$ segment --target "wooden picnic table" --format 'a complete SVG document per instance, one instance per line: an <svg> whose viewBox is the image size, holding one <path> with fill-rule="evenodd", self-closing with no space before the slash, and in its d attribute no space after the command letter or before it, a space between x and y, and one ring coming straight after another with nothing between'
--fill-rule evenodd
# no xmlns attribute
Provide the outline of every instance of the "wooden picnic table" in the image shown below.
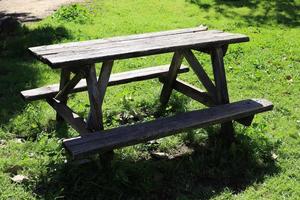
<svg viewBox="0 0 300 200"><path fill-rule="evenodd" d="M69 123L80 135L79 137L65 139L63 144L73 158L82 158L89 155L101 152L109 152L114 149L171 135L187 129L204 127L215 124L221 124L221 132L228 138L233 138L234 131L232 121L236 121L247 126L251 124L255 114L273 109L272 103L263 99L251 99L230 103L229 99L223 58L227 51L229 44L245 42L249 41L248 36L215 30L209 30L205 27L198 27L194 28L184 29L110 38L35 47L28 48L37 58L54 69L61 69L60 83L20 92L25 100L33 100L44 99L57 111L57 120ZM161 106L163 109L168 102L172 91L174 89L210 108L182 113L177 115L156 120L107 130L103 130L103 124L102 105L106 90L108 86L123 84L135 81L158 78L163 85L160 98ZM114 60L159 54L174 53L170 65L151 67L111 75ZM87 90L89 96L90 110L87 121L79 116L67 106L68 94ZM205 91L195 87L177 78L177 74L186 72L190 69L182 64L184 57L204 87ZM202 52L211 55L214 80L211 80L192 51ZM103 62L100 73L97 79L95 66L99 62Z"/></svg>

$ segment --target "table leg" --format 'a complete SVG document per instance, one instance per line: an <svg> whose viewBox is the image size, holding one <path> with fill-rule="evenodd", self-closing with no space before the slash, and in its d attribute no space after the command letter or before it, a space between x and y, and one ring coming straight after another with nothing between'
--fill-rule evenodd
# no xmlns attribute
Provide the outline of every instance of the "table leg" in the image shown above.
<svg viewBox="0 0 300 200"><path fill-rule="evenodd" d="M70 79L70 74L71 74L69 70L65 69L62 69L61 72L60 79L60 83L59 88L60 90L64 88L64 87ZM67 95L63 97L62 97L60 101L61 103L66 104L67 104L68 97ZM56 120L59 124L59 122L63 122L64 120L57 112L56 116Z"/></svg>
<svg viewBox="0 0 300 200"><path fill-rule="evenodd" d="M216 89L216 100L218 105L224 104L228 104L229 102L229 97L228 93L226 77L223 58L225 56L221 47L216 47L211 50L211 57ZM229 122L221 124L221 133L224 137L230 141L232 141L234 137L234 131L233 124L232 122Z"/></svg>
<svg viewBox="0 0 300 200"><path fill-rule="evenodd" d="M90 111L87 122L88 128L92 131L96 131L103 130L103 121L102 106L105 94L108 84L110 75L112 70L113 62L114 61L108 61L103 63L99 77L97 82L95 67L95 65L92 65L88 67L86 79L87 81L87 85L90 103ZM104 166L104 167L108 168L110 165L111 161L113 158L113 151L110 151L100 156L102 162Z"/></svg>
<svg viewBox="0 0 300 200"><path fill-rule="evenodd" d="M91 65L90 67L89 65L86 74L86 79L88 92L90 104L90 110L87 122L88 130L89 128L92 132L101 130L103 129L102 114L101 110L102 112L101 98L100 93L97 87L97 79L96 74L95 65Z"/></svg>
<svg viewBox="0 0 300 200"><path fill-rule="evenodd" d="M165 107L168 102L170 98L173 87L173 85L176 80L177 75L183 60L183 53L181 52L175 52L173 56L172 61L170 66L169 71L163 86L160 98L161 106L162 108L166 108Z"/></svg>

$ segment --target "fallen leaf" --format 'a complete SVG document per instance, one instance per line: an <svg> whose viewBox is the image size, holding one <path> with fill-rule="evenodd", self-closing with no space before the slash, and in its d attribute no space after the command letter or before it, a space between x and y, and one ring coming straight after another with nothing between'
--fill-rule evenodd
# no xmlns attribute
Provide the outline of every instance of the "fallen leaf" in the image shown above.
<svg viewBox="0 0 300 200"><path fill-rule="evenodd" d="M23 139L19 138L15 138L14 142L15 141L17 143L23 143L25 141Z"/></svg>
<svg viewBox="0 0 300 200"><path fill-rule="evenodd" d="M160 159L164 159L169 158L169 155L167 153L161 152L151 152L150 154L153 158Z"/></svg>
<svg viewBox="0 0 300 200"><path fill-rule="evenodd" d="M21 183L27 180L28 180L30 179L26 176L22 175L16 175L10 179L12 180L12 181L17 183Z"/></svg>
<svg viewBox="0 0 300 200"><path fill-rule="evenodd" d="M0 140L0 147L4 147L6 143L6 141L4 140Z"/></svg>
<svg viewBox="0 0 300 200"><path fill-rule="evenodd" d="M271 156L273 160L276 160L278 157L278 155L273 152L272 152Z"/></svg>

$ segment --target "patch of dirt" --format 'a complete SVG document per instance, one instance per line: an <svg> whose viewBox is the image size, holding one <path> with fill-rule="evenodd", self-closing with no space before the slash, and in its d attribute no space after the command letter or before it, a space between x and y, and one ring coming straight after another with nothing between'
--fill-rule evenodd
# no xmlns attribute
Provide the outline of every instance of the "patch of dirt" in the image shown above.
<svg viewBox="0 0 300 200"><path fill-rule="evenodd" d="M85 2L85 0L0 0L0 18L4 16L11 16L16 18L22 22L38 21L50 15L61 6L64 5L79 2Z"/></svg>
<svg viewBox="0 0 300 200"><path fill-rule="evenodd" d="M164 152L162 152L154 151L150 152L151 157L157 159L172 159L183 156L184 155L189 155L193 153L195 151L189 147L185 145L181 145L181 146L175 149L174 149L168 153Z"/></svg>

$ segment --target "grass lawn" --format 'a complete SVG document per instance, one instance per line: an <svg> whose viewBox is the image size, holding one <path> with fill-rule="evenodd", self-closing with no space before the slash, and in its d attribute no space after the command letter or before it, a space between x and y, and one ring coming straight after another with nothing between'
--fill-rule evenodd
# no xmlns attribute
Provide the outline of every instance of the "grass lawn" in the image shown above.
<svg viewBox="0 0 300 200"><path fill-rule="evenodd" d="M300 37L299 0L272 0L268 1L248 0L235 1L230 0L94 0L87 4L60 8L54 15L39 22L26 25L15 34L0 40L0 199L183 199L300 199ZM251 42L231 45L225 58L225 63L231 101L236 101L248 98L266 98L273 102L275 107L273 111L257 115L252 125L248 128L235 124L237 141L228 148L223 148L218 139L218 126L186 132L145 144L141 144L117 150L111 171L105 171L97 160L80 166L72 164L68 159L61 144L62 138L75 136L76 132L68 126L55 127L55 112L43 101L23 102L18 93L23 90L58 82L59 78L59 71L55 71L30 56L26 49L31 46L156 31L197 26L201 24L206 25L210 28L245 34L250 37ZM154 119L157 108L161 85L156 79L108 88L104 104L105 128ZM169 63L172 55L166 54L157 56L145 57L117 61L112 72L117 72ZM168 108L163 115L168 116L180 112L202 108L202 106L178 93L173 92ZM84 92L72 96L69 105L85 117L88 113L88 98ZM209 56L202 54L197 54L209 75L212 75ZM195 75L190 72L179 76L184 80L195 85L199 84ZM28 178L18 184L10 179L16 175L22 175ZM152 152L164 152L166 156L162 158L155 158Z"/></svg>

